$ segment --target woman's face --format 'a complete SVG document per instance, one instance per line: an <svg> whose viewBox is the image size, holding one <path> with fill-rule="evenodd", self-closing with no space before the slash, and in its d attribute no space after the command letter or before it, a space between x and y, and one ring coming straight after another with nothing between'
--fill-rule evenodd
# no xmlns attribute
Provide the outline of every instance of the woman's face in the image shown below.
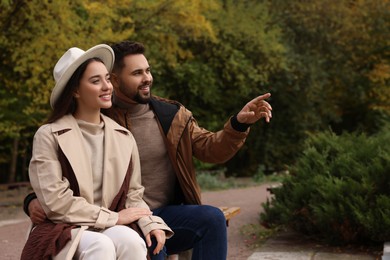
<svg viewBox="0 0 390 260"><path fill-rule="evenodd" d="M77 108L78 112L84 113L89 111L93 112L100 111L101 108L108 108L112 106L111 99L113 88L110 79L110 75L105 66L102 62L93 60L87 66L85 71L80 79L79 86L74 95L77 101Z"/></svg>

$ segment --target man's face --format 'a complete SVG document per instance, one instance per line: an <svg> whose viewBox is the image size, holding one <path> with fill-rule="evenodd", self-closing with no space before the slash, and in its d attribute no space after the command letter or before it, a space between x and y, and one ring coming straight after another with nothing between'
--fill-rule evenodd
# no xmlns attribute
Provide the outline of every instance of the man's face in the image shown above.
<svg viewBox="0 0 390 260"><path fill-rule="evenodd" d="M143 54L136 54L132 55L129 55L124 58L124 68L116 74L115 79L113 83L126 97L138 103L145 104L149 102L151 94L151 90L153 79L151 72L150 67L146 58Z"/></svg>

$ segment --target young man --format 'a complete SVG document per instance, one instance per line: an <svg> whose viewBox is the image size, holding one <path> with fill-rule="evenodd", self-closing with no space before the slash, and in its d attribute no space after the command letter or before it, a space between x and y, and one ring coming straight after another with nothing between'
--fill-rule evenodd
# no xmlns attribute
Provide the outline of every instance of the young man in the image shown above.
<svg viewBox="0 0 390 260"><path fill-rule="evenodd" d="M264 117L268 123L272 117L270 104L265 100L270 97L269 93L257 97L246 104L238 114L230 118L225 124L223 129L214 133L199 127L191 112L178 102L164 99L151 94L153 79L148 61L144 55L145 48L141 43L125 41L111 46L115 54L115 62L111 80L114 88L113 106L104 113L132 132L139 148L141 163L142 184L145 186L144 199L152 210L154 215L160 216L174 232L174 236L166 242L166 250L168 255L177 253L193 248L193 259L204 259L225 260L227 255L227 247L226 224L223 213L217 208L201 204L200 189L196 179L193 156L204 162L213 163L223 163L230 159L242 146L249 132L249 126ZM32 210L39 207L35 202L30 205L30 215L33 221L38 221L45 216L38 210ZM164 258L161 254L152 259Z"/></svg>

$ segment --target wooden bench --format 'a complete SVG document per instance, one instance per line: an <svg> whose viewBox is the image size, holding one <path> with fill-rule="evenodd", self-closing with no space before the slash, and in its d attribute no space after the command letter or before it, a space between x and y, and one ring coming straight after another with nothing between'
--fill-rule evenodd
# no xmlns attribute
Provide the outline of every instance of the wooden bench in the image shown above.
<svg viewBox="0 0 390 260"><path fill-rule="evenodd" d="M240 213L240 207L219 207L224 214L226 221L226 225L229 226L229 222L231 218L232 218L238 214Z"/></svg>
<svg viewBox="0 0 390 260"><path fill-rule="evenodd" d="M222 206L218 208L224 213L224 214L226 221L226 226L229 226L229 223L230 219L240 213L240 207L228 207ZM192 250L188 250L183 252L182 252L179 254L172 255L168 256L167 260L190 260L192 256Z"/></svg>

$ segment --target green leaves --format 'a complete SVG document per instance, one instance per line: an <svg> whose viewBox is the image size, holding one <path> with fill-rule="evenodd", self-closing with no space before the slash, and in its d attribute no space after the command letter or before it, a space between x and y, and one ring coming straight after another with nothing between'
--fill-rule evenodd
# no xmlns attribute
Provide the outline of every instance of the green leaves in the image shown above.
<svg viewBox="0 0 390 260"><path fill-rule="evenodd" d="M96 44L116 42L127 39L143 42L147 50L147 55L155 81L153 92L179 101L192 111L201 125L211 130L219 130L227 119L242 108L246 102L258 95L267 92L273 93L270 102L274 109L274 117L270 124L259 123L252 126L246 145L227 165L227 175L252 175L260 165L264 165L266 172L282 170L296 161L308 134L331 129L340 135L343 131L362 131L374 134L390 117L390 91L389 84L390 70L388 44L389 26L386 8L390 1L374 0L325 2L321 0L305 1L280 1L186 0L106 1L6 1L2 0L0 11L0 96L1 140L19 135L18 131L27 131L29 138L50 112L49 97L53 84L52 71L56 61L69 47L76 46L86 49Z"/></svg>
<svg viewBox="0 0 390 260"><path fill-rule="evenodd" d="M262 216L262 220L271 223L291 226L302 232L314 235L331 243L341 244L368 241L374 242L381 241L387 241L390 237L389 229L390 219L388 214L390 193L388 188L390 184L390 148L387 144L390 140L389 128L385 127L377 135L369 136L362 134L345 134L338 136L332 133L323 133L311 136L306 143L304 152L299 158L296 164L291 169L291 178L285 180L282 187L275 191L275 198L265 206L265 212Z"/></svg>

